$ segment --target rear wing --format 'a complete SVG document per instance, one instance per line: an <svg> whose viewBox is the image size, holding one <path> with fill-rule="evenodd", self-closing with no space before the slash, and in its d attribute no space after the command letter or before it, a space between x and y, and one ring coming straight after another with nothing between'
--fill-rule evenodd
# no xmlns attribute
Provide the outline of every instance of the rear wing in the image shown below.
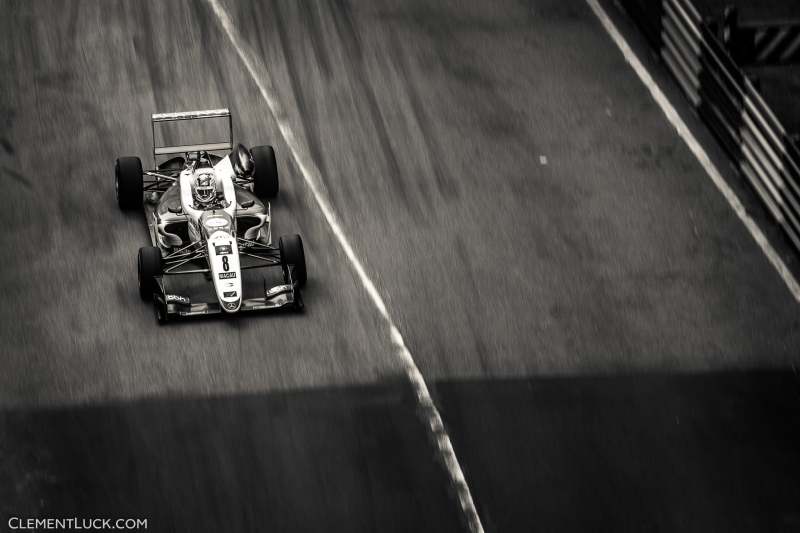
<svg viewBox="0 0 800 533"><path fill-rule="evenodd" d="M217 109L152 114L151 120L153 139L153 151L154 163L157 156L180 154L188 152L207 151L230 151L233 147L232 120L230 112L227 108ZM204 119L227 119L227 126L228 138L206 143L173 145L161 145L157 144L156 124L188 120L202 120Z"/></svg>

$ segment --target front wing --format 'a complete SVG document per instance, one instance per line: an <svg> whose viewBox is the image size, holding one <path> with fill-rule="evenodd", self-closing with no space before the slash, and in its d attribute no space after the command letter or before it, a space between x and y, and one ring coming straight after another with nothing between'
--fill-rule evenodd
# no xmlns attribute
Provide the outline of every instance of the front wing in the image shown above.
<svg viewBox="0 0 800 533"><path fill-rule="evenodd" d="M208 267L197 264L205 262L202 246L192 244L169 255L165 258L163 275L155 278L157 291L154 295L154 301L159 321L164 321L174 318L210 315L225 312L217 298L207 301L198 301L179 294L171 293L165 281L165 277L209 273ZM282 264L279 250L264 244L239 238L241 267L242 271L246 270L279 267L283 272L283 283L269 287L264 283L261 296L243 299L238 312L264 311L284 308L303 309L303 304L300 290L293 278L293 268Z"/></svg>
<svg viewBox="0 0 800 533"><path fill-rule="evenodd" d="M224 313L219 301L198 302L181 295L165 293L163 283L159 282L160 291L154 295L156 308L159 313L159 320L166 320L172 318L181 318L219 314ZM264 295L256 298L243 299L238 312L246 312L272 310L281 308L302 309L303 305L299 289L292 284L280 284L264 290Z"/></svg>

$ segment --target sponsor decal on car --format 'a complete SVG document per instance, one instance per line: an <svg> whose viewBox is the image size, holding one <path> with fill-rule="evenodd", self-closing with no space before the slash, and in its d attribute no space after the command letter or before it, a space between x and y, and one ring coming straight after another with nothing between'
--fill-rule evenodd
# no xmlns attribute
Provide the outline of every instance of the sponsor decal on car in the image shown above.
<svg viewBox="0 0 800 533"><path fill-rule="evenodd" d="M273 287L266 291L266 297L271 297L284 292L289 292L293 289L291 285L279 285L274 287Z"/></svg>
<svg viewBox="0 0 800 533"><path fill-rule="evenodd" d="M219 279L233 279L237 277L236 272L223 272L218 274Z"/></svg>
<svg viewBox="0 0 800 533"><path fill-rule="evenodd" d="M232 254L232 248L230 244L225 244L227 245L215 245L215 251L216 255L228 255Z"/></svg>
<svg viewBox="0 0 800 533"><path fill-rule="evenodd" d="M166 299L167 303L175 303L183 305L190 305L190 299L184 296L172 294L167 294Z"/></svg>
<svg viewBox="0 0 800 533"><path fill-rule="evenodd" d="M235 291L225 291L227 292L223 292L223 297L235 297L237 296L237 292Z"/></svg>

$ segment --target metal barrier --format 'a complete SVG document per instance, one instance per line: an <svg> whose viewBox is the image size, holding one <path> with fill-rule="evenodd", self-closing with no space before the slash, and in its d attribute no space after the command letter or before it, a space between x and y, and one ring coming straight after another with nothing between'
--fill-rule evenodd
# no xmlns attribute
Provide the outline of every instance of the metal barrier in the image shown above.
<svg viewBox="0 0 800 533"><path fill-rule="evenodd" d="M800 152L792 140L751 82L733 60L710 27L702 18L690 0L621 0L622 4L656 49L672 74L700 116L714 133L753 187L772 215L782 227L796 248L800 250Z"/></svg>
<svg viewBox="0 0 800 533"><path fill-rule="evenodd" d="M722 23L722 38L727 48L739 66L766 65L783 65L800 63L800 21L752 22L743 24L739 23L738 12L734 7L728 6L724 13Z"/></svg>

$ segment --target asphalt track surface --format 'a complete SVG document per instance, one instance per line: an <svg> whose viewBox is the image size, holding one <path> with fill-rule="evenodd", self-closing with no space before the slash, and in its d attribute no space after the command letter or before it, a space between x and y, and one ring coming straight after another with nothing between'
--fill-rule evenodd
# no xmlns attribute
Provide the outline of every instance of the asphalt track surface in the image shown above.
<svg viewBox="0 0 800 533"><path fill-rule="evenodd" d="M392 314L437 401L487 531L792 531L800 529L800 387L791 367L800 361L798 304L626 63L584 1L532 2L223 2L246 44L270 77L293 130L322 173L324 193ZM435 457L386 330L299 175L272 115L207 4L200 2L14 2L0 1L1 112L0 178L4 192L0 383L0 515L7 516L130 516L150 518L153 531L465 531L444 471ZM305 312L159 326L136 290L135 252L148 239L141 216L120 214L113 197L113 158L150 153L149 113L223 106L234 112L236 137L249 145L272 143L278 152L282 194L272 205L277 234L299 232L304 238L310 275Z"/></svg>

